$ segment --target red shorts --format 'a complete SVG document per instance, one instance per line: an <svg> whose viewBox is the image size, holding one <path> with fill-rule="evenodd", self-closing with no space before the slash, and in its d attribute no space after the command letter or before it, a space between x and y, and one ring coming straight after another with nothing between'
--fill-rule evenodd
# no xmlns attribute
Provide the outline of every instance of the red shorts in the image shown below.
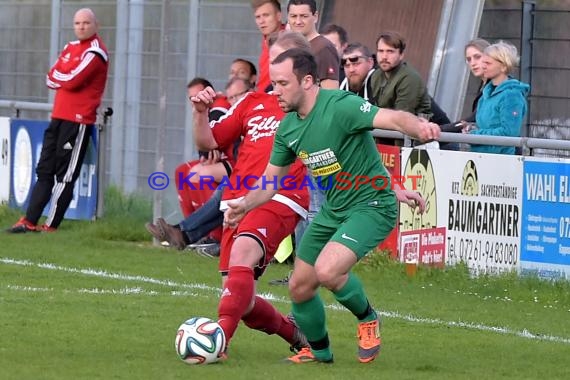
<svg viewBox="0 0 570 380"><path fill-rule="evenodd" d="M234 239L238 236L249 236L258 242L262 248L263 252L263 256L257 265L254 270L256 280L260 277L275 254L281 241L293 233L297 224L301 217L289 207L274 200L271 200L265 204L250 211L238 225L236 229L225 228L222 234L221 248L219 264L219 270L222 275L227 275L229 268L229 264L232 247ZM261 231L266 231L264 235Z"/></svg>

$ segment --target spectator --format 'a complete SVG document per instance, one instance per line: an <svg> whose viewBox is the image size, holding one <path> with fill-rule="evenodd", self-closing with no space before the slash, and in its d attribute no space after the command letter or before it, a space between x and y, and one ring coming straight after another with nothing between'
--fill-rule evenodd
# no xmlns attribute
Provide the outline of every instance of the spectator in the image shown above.
<svg viewBox="0 0 570 380"><path fill-rule="evenodd" d="M327 24L321 31L321 35L329 40L333 44L336 49L339 56L340 57L343 53L348 44L348 35L345 29L339 25L333 24Z"/></svg>
<svg viewBox="0 0 570 380"><path fill-rule="evenodd" d="M93 11L84 7L75 13L73 21L74 32L78 40L66 44L58 59L48 72L46 82L48 87L56 92L50 124L44 133L43 143L39 161L36 168L37 177L25 216L20 218L8 231L13 233L35 231L53 232L58 228L72 199L74 185L79 175L93 126L96 121L96 111L100 104L107 80L108 66L108 54L104 43L98 35L99 24ZM36 225L51 198L51 205L46 221L41 227Z"/></svg>
<svg viewBox="0 0 570 380"><path fill-rule="evenodd" d="M505 136L521 136L521 127L527 112L527 98L530 86L511 77L510 74L519 61L519 57L516 47L504 41L500 41L485 48L482 63L483 75L487 82L483 90L482 95L478 102L476 114L476 128L465 132L476 135ZM471 145L471 152L507 154L515 154L515 147L484 145Z"/></svg>
<svg viewBox="0 0 570 380"><path fill-rule="evenodd" d="M345 29L339 25L333 24L327 24L321 31L321 35L328 39L335 47L338 53L339 57L342 57L343 52L348 45L348 35ZM345 78L345 73L342 63L339 70L339 83L342 83Z"/></svg>
<svg viewBox="0 0 570 380"><path fill-rule="evenodd" d="M375 63L368 48L360 43L356 42L348 45L343 54L340 65L344 66L347 77L341 84L341 89L352 92L358 95L374 104L375 100L372 96L376 88L371 80L375 71L379 70L374 67ZM431 121L439 125L449 123L447 116L430 96L431 115L433 115ZM394 140L384 139L378 139L384 143L393 144ZM379 86L378 80L375 85Z"/></svg>
<svg viewBox="0 0 570 380"><path fill-rule="evenodd" d="M488 47L490 43L483 39L475 39L468 42L465 47L465 58L473 76L480 79L477 95L472 104L472 115L464 120L467 121L475 121L475 113L477 108L477 104L482 94L482 91L487 81L483 74L482 60L484 53L484 49Z"/></svg>
<svg viewBox="0 0 570 380"><path fill-rule="evenodd" d="M382 108L387 108L406 111L415 114L431 114L431 109L430 98L425 85L418 72L404 61L404 52L406 47L406 43L402 36L395 32L385 32L380 34L377 40L377 59L380 70L378 70L373 74L372 79L374 90L373 96L377 105Z"/></svg>
<svg viewBox="0 0 570 380"><path fill-rule="evenodd" d="M380 107L406 111L418 115L425 115L429 121L433 115L431 108L431 100L424 83L417 71L404 61L404 53L406 45L404 38L396 32L384 32L379 35L376 43L377 51L376 56L379 69L374 72L370 79L372 87L372 103ZM398 140L377 137L376 142L391 145L400 144Z"/></svg>
<svg viewBox="0 0 570 380"><path fill-rule="evenodd" d="M344 69L346 77L340 86L340 89L352 92L367 100L371 98L372 91L371 84L369 80L374 71L375 71L372 56L368 48L360 43L356 42L348 45L344 50L341 61L341 65Z"/></svg>
<svg viewBox="0 0 570 380"><path fill-rule="evenodd" d="M476 78L480 79L480 81L477 94L472 104L471 114L462 120L457 122L441 125L442 132L461 132L468 122L475 122L475 115L478 101L482 94L482 90L486 82L486 80L483 75L482 63L483 53L484 49L491 44L487 41L480 38L469 41L465 46L465 59L473 76Z"/></svg>
<svg viewBox="0 0 570 380"><path fill-rule="evenodd" d="M257 77L257 71L255 65L251 61L241 58L237 58L231 63L230 69L229 80L235 77L244 78L249 81L249 87L253 89L256 85Z"/></svg>
<svg viewBox="0 0 570 380"><path fill-rule="evenodd" d="M179 223L171 226L182 231L180 235L167 234L164 228L159 225L151 223L146 223L146 228L157 240L164 241L168 241L170 246L179 250L183 250L187 247L195 249L195 251L203 256L212 257L219 256L220 248L219 243L221 235L221 228L223 220L223 214L219 209L222 196L223 186L219 185L213 192L212 196L200 207L189 215L185 215L185 219ZM232 77L226 86L226 92L228 100L232 106L253 89L250 86L251 82L246 78L236 77ZM226 181L231 174L231 170L229 168L221 174L221 177L225 177ZM218 183L224 180L221 178L216 178ZM215 173L209 173L210 176L215 176ZM197 183L194 187L201 187ZM211 236L204 236L208 234L209 232ZM223 171L227 168L221 168ZM197 96L196 92L193 96Z"/></svg>
<svg viewBox="0 0 570 380"><path fill-rule="evenodd" d="M204 204L212 195L213 191L207 187L201 189L196 186L192 187L179 181L189 177L191 182L199 181L202 176L208 175L215 176L218 181L225 175L230 174L234 158L233 149L221 154L218 152L199 152L200 157L198 160L194 159L180 164L175 170L175 178L178 195L179 203L183 216L187 217ZM218 96L209 108L209 119L212 121L218 119L227 112L231 105L225 96ZM189 99L194 96L200 91L207 87L212 87L211 83L204 78L196 77L189 82L187 86L187 94Z"/></svg>
<svg viewBox="0 0 570 380"><path fill-rule="evenodd" d="M209 116L210 120L217 120L226 113L231 105L230 105L225 96L220 96L215 99L214 103L210 107L209 112ZM187 95L188 99L194 96L200 91L209 86L213 87L210 81L204 78L200 77L194 77L187 85Z"/></svg>
<svg viewBox="0 0 570 380"><path fill-rule="evenodd" d="M315 0L290 0L287 7L288 15L288 23L292 31L298 32L304 35L311 45L311 50L316 59L318 70L318 79L321 88L335 89L339 89L339 58L337 50L331 42L317 32L316 25L319 15L317 11Z"/></svg>
<svg viewBox="0 0 570 380"><path fill-rule="evenodd" d="M285 25L281 22L281 5L279 0L252 0L251 5L254 11L255 22L262 35L261 50L258 63L259 69L259 75L257 87L258 91L263 92L267 91L271 84L269 76L269 50L268 39L271 34L285 29Z"/></svg>

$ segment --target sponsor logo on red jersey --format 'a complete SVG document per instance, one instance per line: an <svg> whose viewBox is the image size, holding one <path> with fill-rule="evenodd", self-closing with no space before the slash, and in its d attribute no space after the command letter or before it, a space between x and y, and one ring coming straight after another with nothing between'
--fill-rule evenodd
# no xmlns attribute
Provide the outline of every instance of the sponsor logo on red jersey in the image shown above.
<svg viewBox="0 0 570 380"><path fill-rule="evenodd" d="M263 137L272 137L276 132L280 122L275 116L268 117L255 116L248 120L247 124L249 128L248 133L251 137L251 141L254 142Z"/></svg>

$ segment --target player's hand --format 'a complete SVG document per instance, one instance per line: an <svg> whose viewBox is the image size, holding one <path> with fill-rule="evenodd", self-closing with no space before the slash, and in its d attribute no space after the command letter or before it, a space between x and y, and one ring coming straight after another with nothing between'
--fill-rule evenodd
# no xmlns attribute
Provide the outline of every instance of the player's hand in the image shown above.
<svg viewBox="0 0 570 380"><path fill-rule="evenodd" d="M194 96L190 98L195 111L200 112L207 112L209 106L213 103L217 93L209 86L199 92Z"/></svg>
<svg viewBox="0 0 570 380"><path fill-rule="evenodd" d="M227 203L229 207L224 214L224 220L223 225L234 229L241 220L242 220L246 213L246 208L244 200L235 200L233 201L228 201Z"/></svg>
<svg viewBox="0 0 570 380"><path fill-rule="evenodd" d="M221 154L219 150L214 149L208 152L208 156L207 157L201 156L200 159L200 163L203 165L211 165L216 163L220 161L221 157Z"/></svg>
<svg viewBox="0 0 570 380"><path fill-rule="evenodd" d="M407 203L406 204L413 209L418 208L418 213L422 214L425 210L425 205L426 207L425 201L419 192L403 189L395 189L394 191L399 202Z"/></svg>
<svg viewBox="0 0 570 380"><path fill-rule="evenodd" d="M421 118L418 118L418 122L419 124L417 130L417 137L420 141L425 142L439 139L441 131L440 126L436 124Z"/></svg>

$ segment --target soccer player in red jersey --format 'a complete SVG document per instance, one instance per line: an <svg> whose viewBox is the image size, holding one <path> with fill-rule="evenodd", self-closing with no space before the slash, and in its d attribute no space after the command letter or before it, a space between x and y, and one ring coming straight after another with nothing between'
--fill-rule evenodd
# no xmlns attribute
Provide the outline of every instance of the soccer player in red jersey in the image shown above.
<svg viewBox="0 0 570 380"><path fill-rule="evenodd" d="M287 184L265 205L253 211L235 228L225 228L222 235L219 269L223 277L223 290L218 308L219 322L229 343L241 319L249 327L270 334L277 334L291 344L292 348L298 350L306 346L306 341L293 321L280 313L266 300L256 295L255 282L262 274L275 253L281 241L293 232L298 221L306 216L308 204L308 191L302 185L306 172L302 163L298 161L291 166ZM261 178L269 159L275 134L284 115L274 95L250 92L240 100L219 120L208 123L208 106L215 100L216 94L213 89L207 88L193 97L194 136L197 146L202 150L223 149L241 136L242 140L234 169L228 183L224 185L221 208L225 209L229 200L239 199L247 193L257 178ZM274 179L266 178L269 183Z"/></svg>

